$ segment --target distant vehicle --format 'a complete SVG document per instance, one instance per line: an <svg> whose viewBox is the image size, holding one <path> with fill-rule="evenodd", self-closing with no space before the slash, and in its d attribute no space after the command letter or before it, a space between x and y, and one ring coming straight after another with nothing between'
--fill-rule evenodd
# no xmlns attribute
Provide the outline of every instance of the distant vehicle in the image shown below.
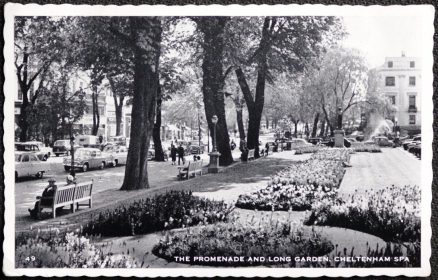
<svg viewBox="0 0 438 280"><path fill-rule="evenodd" d="M417 141L415 142L410 144L408 150L411 153L420 158L421 158L421 141Z"/></svg>
<svg viewBox="0 0 438 280"><path fill-rule="evenodd" d="M310 143L314 145L317 145L321 143L322 142L322 138L317 137L315 138L311 138L307 141Z"/></svg>
<svg viewBox="0 0 438 280"><path fill-rule="evenodd" d="M382 147L392 147L394 146L394 142L390 140L385 136L376 136L375 138L374 136L372 140L365 141L364 144L371 145L371 144L375 144Z"/></svg>
<svg viewBox="0 0 438 280"><path fill-rule="evenodd" d="M102 143L101 144L98 136L90 135L78 135L76 138L77 142L80 146L94 148L100 148Z"/></svg>
<svg viewBox="0 0 438 280"><path fill-rule="evenodd" d="M27 142L16 142L15 145L15 149L16 151L25 152L33 152L40 160L45 161L50 157L51 153L51 152L50 148L46 148L42 142L34 141L31 141Z"/></svg>
<svg viewBox="0 0 438 280"><path fill-rule="evenodd" d="M354 143L359 142L354 138L344 138L346 139L352 143Z"/></svg>
<svg viewBox="0 0 438 280"><path fill-rule="evenodd" d="M21 177L34 176L38 178L42 178L45 172L49 171L49 167L48 163L41 161L34 153L30 152L15 152L15 178L17 179Z"/></svg>
<svg viewBox="0 0 438 280"><path fill-rule="evenodd" d="M109 138L109 142L114 143L118 145L126 146L126 140L127 138L123 136L114 136Z"/></svg>
<svg viewBox="0 0 438 280"><path fill-rule="evenodd" d="M307 146L312 146L312 144L308 142L304 139L298 138L294 138L294 139L286 141L287 142L283 143L283 146L285 150L289 150L300 147Z"/></svg>
<svg viewBox="0 0 438 280"><path fill-rule="evenodd" d="M112 158L112 164L114 167L120 164L126 164L127 158L128 150L126 146L116 145L107 145L103 150L104 153L108 153Z"/></svg>
<svg viewBox="0 0 438 280"><path fill-rule="evenodd" d="M62 154L69 156L70 154L71 149L70 140L58 140L54 142L53 148L53 152L57 157ZM81 147L81 146L75 143L74 146L74 150L75 150Z"/></svg>
<svg viewBox="0 0 438 280"><path fill-rule="evenodd" d="M416 135L418 136L415 136L411 139L407 139L404 141L403 141L402 145L405 150L408 150L410 144L412 144L416 142L421 142L421 135Z"/></svg>
<svg viewBox="0 0 438 280"><path fill-rule="evenodd" d="M202 142L200 146L199 143L197 143L190 145L187 149L187 153L190 154L203 154L205 149L205 146Z"/></svg>
<svg viewBox="0 0 438 280"><path fill-rule="evenodd" d="M107 166L113 162L112 156L107 153L103 152L96 148L80 148L75 151L73 167L71 163L71 158L64 158L63 164L65 171L70 171L71 168L79 169L86 173L89 169L98 168L103 169Z"/></svg>

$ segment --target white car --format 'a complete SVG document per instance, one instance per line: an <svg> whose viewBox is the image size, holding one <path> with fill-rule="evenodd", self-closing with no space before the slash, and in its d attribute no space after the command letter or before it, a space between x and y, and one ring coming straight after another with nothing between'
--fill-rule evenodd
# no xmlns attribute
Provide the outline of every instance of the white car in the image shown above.
<svg viewBox="0 0 438 280"><path fill-rule="evenodd" d="M15 152L15 178L17 179L21 177L35 176L38 178L42 178L45 172L49 171L49 167L48 163L44 162L39 159L35 153L27 152Z"/></svg>
<svg viewBox="0 0 438 280"><path fill-rule="evenodd" d="M120 164L126 164L127 158L128 150L126 146L114 145L109 145L104 148L103 151L111 155L112 159L112 163L114 167Z"/></svg>
<svg viewBox="0 0 438 280"><path fill-rule="evenodd" d="M50 157L52 150L51 148L47 147L45 147L43 143L38 141L30 141L26 142L16 142L15 145L15 150L21 152L32 152L36 154L39 159L45 161Z"/></svg>

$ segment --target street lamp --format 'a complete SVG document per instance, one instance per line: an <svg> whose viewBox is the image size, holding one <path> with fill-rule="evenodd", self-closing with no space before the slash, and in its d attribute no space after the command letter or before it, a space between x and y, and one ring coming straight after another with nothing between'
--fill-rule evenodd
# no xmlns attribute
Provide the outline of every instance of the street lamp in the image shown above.
<svg viewBox="0 0 438 280"><path fill-rule="evenodd" d="M208 168L208 172L211 173L218 173L219 169L219 157L221 154L217 151L216 140L216 126L218 121L218 117L215 115L214 115L211 120L214 126L213 135L213 151L209 154L210 158L210 163Z"/></svg>
<svg viewBox="0 0 438 280"><path fill-rule="evenodd" d="M212 122L214 125L214 129L213 133L214 131L213 138L213 152L217 152L216 141L216 127L218 120L218 118L215 114L212 118Z"/></svg>

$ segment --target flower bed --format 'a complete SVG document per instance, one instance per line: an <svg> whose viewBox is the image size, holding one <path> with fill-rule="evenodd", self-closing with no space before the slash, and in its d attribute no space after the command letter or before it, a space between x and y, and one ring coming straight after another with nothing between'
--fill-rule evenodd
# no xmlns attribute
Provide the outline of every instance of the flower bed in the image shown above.
<svg viewBox="0 0 438 280"><path fill-rule="evenodd" d="M309 160L298 162L278 172L268 183L268 187L252 193L240 195L236 203L236 207L247 209L270 210L280 210L286 211L291 209L299 211L310 210L315 200L320 200L324 198L334 199L337 195L337 189L340 185L345 171L343 167L343 161L349 162L350 150L346 149L331 149L323 148L314 153Z"/></svg>
<svg viewBox="0 0 438 280"><path fill-rule="evenodd" d="M295 147L291 150L295 150L296 152L296 154L313 153L314 153L318 151L323 148L320 146L313 145L311 146L301 146Z"/></svg>
<svg viewBox="0 0 438 280"><path fill-rule="evenodd" d="M234 223L221 223L200 228L191 228L181 232L170 233L155 246L152 251L156 256L163 258L169 261L175 261L175 257L182 256L191 258L188 263L200 265L229 266L276 265L282 264L278 261L269 263L269 258L280 257L292 257L292 260L288 261L287 264L294 264L293 256L322 256L332 251L334 247L331 242L312 229L308 228L298 230L291 227L290 223L278 223L261 224L257 227L243 227L242 225ZM226 257L241 258L238 262L225 260L219 261L213 257ZM204 259L194 259L200 256ZM257 257L264 257L265 259L257 259Z"/></svg>
<svg viewBox="0 0 438 280"><path fill-rule="evenodd" d="M38 234L27 238L25 243L17 244L15 252L15 260L17 268L39 268L43 267L54 268L133 268L138 267L137 262L127 255L115 255L103 246L96 246L92 244L89 239L74 233L68 233L61 236L57 232L48 236L42 237Z"/></svg>
<svg viewBox="0 0 438 280"><path fill-rule="evenodd" d="M120 206L112 210L101 213L83 228L84 234L101 234L107 236L124 236L149 233L166 229L170 229L190 226L202 224L208 224L227 220L228 214L232 211L233 207L221 202L213 201L193 196L191 192L179 191L173 191L150 198L143 199L133 202L132 204Z"/></svg>
<svg viewBox="0 0 438 280"><path fill-rule="evenodd" d="M392 186L378 191L368 191L363 194L356 193L344 199L339 199L336 201L326 199L318 201L313 205L311 213L306 218L305 225L322 225L342 227L369 233L378 236L386 241L419 242L421 237L420 234L421 222L420 215L420 188L417 186L413 186L396 187Z"/></svg>

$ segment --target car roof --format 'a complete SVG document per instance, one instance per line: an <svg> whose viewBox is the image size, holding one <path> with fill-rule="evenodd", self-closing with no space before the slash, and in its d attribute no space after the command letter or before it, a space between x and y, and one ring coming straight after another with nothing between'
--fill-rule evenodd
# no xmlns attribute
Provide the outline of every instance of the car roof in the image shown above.
<svg viewBox="0 0 438 280"><path fill-rule="evenodd" d="M76 151L80 150L91 151L100 151L100 149L94 148L80 148L76 149Z"/></svg>

